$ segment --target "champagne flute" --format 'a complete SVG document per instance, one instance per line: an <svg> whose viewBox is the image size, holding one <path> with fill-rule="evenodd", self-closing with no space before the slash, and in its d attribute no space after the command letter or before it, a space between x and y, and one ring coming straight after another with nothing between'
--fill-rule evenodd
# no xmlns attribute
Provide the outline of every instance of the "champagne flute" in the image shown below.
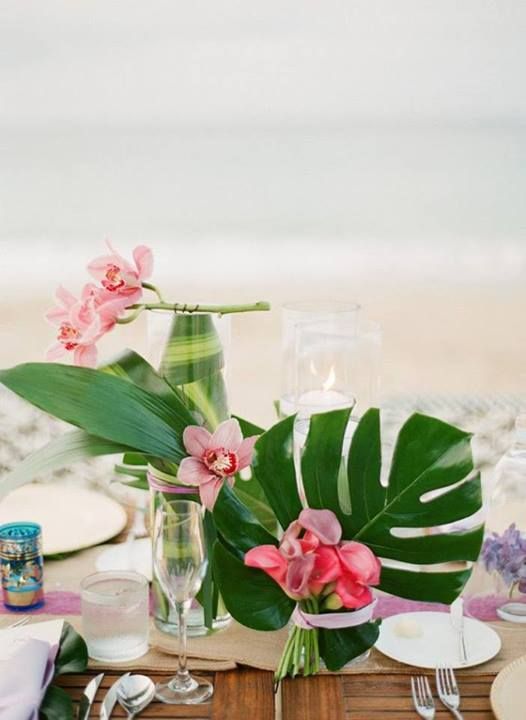
<svg viewBox="0 0 526 720"><path fill-rule="evenodd" d="M203 524L203 508L196 502L183 500L166 501L157 511L154 520L153 566L156 576L171 605L177 611L179 639L179 664L177 674L167 682L156 684L156 697L163 702L174 704L196 704L207 700L213 695L213 685L208 681L198 678L192 677L187 668L187 613L195 596L198 592L205 576L207 565L207 555Z"/></svg>

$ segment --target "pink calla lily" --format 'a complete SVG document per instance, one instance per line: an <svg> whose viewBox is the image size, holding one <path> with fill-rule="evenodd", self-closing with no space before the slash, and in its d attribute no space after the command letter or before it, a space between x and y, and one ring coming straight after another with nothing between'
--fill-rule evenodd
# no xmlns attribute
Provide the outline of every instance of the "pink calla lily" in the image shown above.
<svg viewBox="0 0 526 720"><path fill-rule="evenodd" d="M377 585L380 579L381 565L379 560L374 554L366 545L353 541L342 543L342 545L336 549L341 563L346 572L350 574L356 581L364 585Z"/></svg>
<svg viewBox="0 0 526 720"><path fill-rule="evenodd" d="M278 583L283 586L286 580L288 564L284 557L274 545L262 545L253 548L245 554L245 564L250 567L263 570Z"/></svg>
<svg viewBox="0 0 526 720"><path fill-rule="evenodd" d="M336 545L341 541L342 530L341 526L334 512L330 510L308 508L301 511L299 518L299 522L304 529L311 532L318 538L320 542L326 545Z"/></svg>

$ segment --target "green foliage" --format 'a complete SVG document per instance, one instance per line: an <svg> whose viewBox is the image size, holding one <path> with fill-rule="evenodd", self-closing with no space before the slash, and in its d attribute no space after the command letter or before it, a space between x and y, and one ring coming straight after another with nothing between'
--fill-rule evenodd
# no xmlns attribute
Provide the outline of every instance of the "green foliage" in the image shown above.
<svg viewBox="0 0 526 720"><path fill-rule="evenodd" d="M172 387L177 388L187 407L199 416L199 424L205 424L211 431L222 421L229 417L226 389L223 376L224 358L222 346L211 314L174 314L167 343L161 360L160 373Z"/></svg>
<svg viewBox="0 0 526 720"><path fill-rule="evenodd" d="M373 621L355 627L332 630L321 629L319 633L320 654L323 659L328 670L335 671L340 669L351 660L363 654L376 643L379 635L380 621Z"/></svg>
<svg viewBox="0 0 526 720"><path fill-rule="evenodd" d="M94 435L145 453L179 462L186 454L181 440L183 429L194 421L186 409L180 402L174 407L152 393L137 386L128 381L101 371L50 363L28 363L0 372L0 382L16 393L41 409Z"/></svg>
<svg viewBox="0 0 526 720"><path fill-rule="evenodd" d="M81 673L86 670L88 663L88 654L85 642L69 623L64 623L61 637L59 650L55 662L55 677L70 673ZM74 714L73 702L70 696L62 688L52 685L48 688L40 709L40 715L47 720L73 720Z"/></svg>
<svg viewBox="0 0 526 720"><path fill-rule="evenodd" d="M345 539L359 541L369 546L383 561L380 589L408 599L451 603L460 593L471 573L467 563L478 558L483 532L482 526L460 531L447 531L442 527L472 517L482 506L480 478L472 475L473 466L469 434L431 417L415 414L403 426L398 436L387 486L380 482L382 461L379 410L371 409L360 421L352 439L346 475L350 512L342 504L338 488L342 480L342 449L349 411L338 410L313 417L300 463L303 483L309 507L331 509L340 519ZM227 607L234 617L250 627L268 631L283 626L295 605L265 573L243 566L244 554L253 546L278 543L229 489L224 487L216 503L213 515L220 535L215 550L214 571ZM297 486L293 448L293 418L286 418L262 435L256 444L254 472L280 524L285 528L298 517L301 507ZM358 627L335 631L320 631L320 651L329 669L335 670L370 647L378 638L378 624L371 622ZM451 560L465 565L462 569L439 569ZM424 573L415 571L414 565L423 566ZM396 568L389 565L392 560L398 561Z"/></svg>
<svg viewBox="0 0 526 720"><path fill-rule="evenodd" d="M237 621L248 627L258 630L276 630L286 625L294 608L295 604L280 588L271 578L259 570L245 566L242 560L234 555L220 542L216 542L214 550L214 576L219 585L223 600L228 610Z"/></svg>
<svg viewBox="0 0 526 720"><path fill-rule="evenodd" d="M20 463L10 472L3 477L0 488L0 496L4 495L39 475L69 466L79 461L98 456L115 454L126 450L128 446L89 434L82 430L74 430L51 440L48 444L31 454Z"/></svg>

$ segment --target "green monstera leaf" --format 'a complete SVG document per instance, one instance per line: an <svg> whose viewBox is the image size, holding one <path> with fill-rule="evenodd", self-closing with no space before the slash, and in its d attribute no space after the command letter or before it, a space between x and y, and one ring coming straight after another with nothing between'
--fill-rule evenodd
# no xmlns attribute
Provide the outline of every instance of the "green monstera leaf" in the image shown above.
<svg viewBox="0 0 526 720"><path fill-rule="evenodd" d="M342 475L342 450L349 412L341 410L313 416L301 460L301 475L308 504L312 507L333 509L342 524L344 539L366 543L383 561L380 590L410 599L450 603L458 596L470 575L469 561L477 560L483 536L482 525L460 530L450 526L475 515L482 505L480 477L473 474L470 434L434 418L415 413L402 427L397 440L387 486L381 484L382 461L379 410L371 409L360 421L353 436L347 466L344 470L351 510L343 509L338 490ZM282 528L298 517L302 507L298 491L293 446L293 418L286 418L262 435L257 442L253 470ZM227 553L229 562L234 566L233 558L239 561L250 547L272 541L247 508L241 508L228 488L219 497L214 514L222 545L218 563L222 565ZM250 578L248 572L242 589L245 604L252 596ZM233 590L229 599L234 618L238 612L237 593ZM260 588L254 588L254 597L261 607ZM239 581L243 570L236 566ZM267 629L276 629L270 619ZM219 569L223 579L227 573Z"/></svg>

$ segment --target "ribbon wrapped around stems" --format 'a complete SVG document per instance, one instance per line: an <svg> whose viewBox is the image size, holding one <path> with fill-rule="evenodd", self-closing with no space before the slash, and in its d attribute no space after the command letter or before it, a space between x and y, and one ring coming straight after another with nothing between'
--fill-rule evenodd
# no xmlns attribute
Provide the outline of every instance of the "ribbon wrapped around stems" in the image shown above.
<svg viewBox="0 0 526 720"><path fill-rule="evenodd" d="M180 486L172 484L164 483L157 479L149 470L147 473L147 477L150 488L156 491L171 494L193 494L196 492L196 488L188 486Z"/></svg>
<svg viewBox="0 0 526 720"><path fill-rule="evenodd" d="M292 619L295 625L303 629L308 630L319 628L328 629L339 629L357 626L368 622L372 619L377 600L377 599L359 610L333 613L311 614L304 611L297 605L292 615Z"/></svg>

